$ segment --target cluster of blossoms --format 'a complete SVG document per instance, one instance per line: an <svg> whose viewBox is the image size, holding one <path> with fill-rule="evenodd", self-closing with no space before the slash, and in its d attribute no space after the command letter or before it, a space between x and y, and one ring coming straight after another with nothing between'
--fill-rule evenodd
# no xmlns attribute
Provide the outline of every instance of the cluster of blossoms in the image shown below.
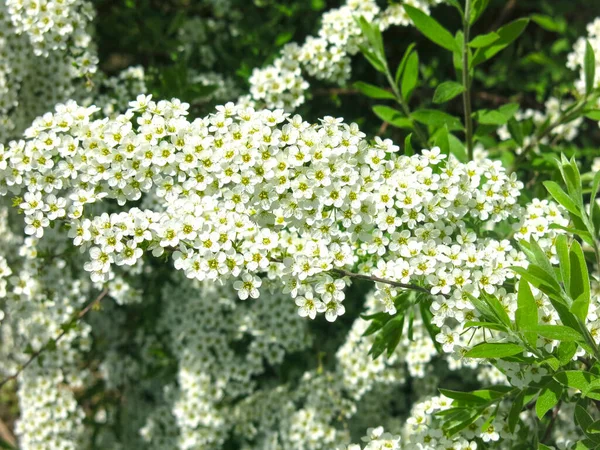
<svg viewBox="0 0 600 450"><path fill-rule="evenodd" d="M91 4L83 1L42 1L24 2L20 0L0 1L0 86L0 138L3 142L6 138L19 135L31 122L35 117L53 108L56 103L64 101L69 98L89 95L84 86L74 82L75 80L92 77L96 72L97 59L90 35L86 31L87 25L92 16Z"/></svg>
<svg viewBox="0 0 600 450"><path fill-rule="evenodd" d="M357 127L328 116L317 126L278 111L244 109L228 104L206 118L186 121L187 105L177 101L156 103L141 95L128 111L112 120L90 118L97 108L67 104L36 120L23 141L14 141L0 152L2 163L1 192L21 195L20 207L25 216L25 232L39 238L55 220L66 221L75 245L88 249L91 259L85 266L95 282L111 279L113 266L134 265L146 249L156 256L171 251L176 269L183 270L189 278L214 280L235 277L240 298L257 297L261 273L280 281L299 306L301 314L313 318L322 311L331 322L344 312L344 283L328 274L357 267L359 272L406 283L418 283L442 300L436 314L441 320L466 307L461 300L465 291L476 296L481 289L493 294L509 275L508 267L519 258L508 242L479 238L473 228L474 223L502 221L521 212L515 202L522 184L493 161L463 164L440 153L438 148L411 157L399 155L391 141L377 138L371 145ZM156 196L155 209L133 208L124 212L86 217L85 206L110 198L123 205L151 192ZM399 288L378 282L376 296L392 314ZM449 307L448 295L452 289L457 308Z"/></svg>
<svg viewBox="0 0 600 450"><path fill-rule="evenodd" d="M545 111L534 110L530 108L523 111L520 110L515 113L515 119L520 122L524 129L530 128L531 133L525 133L522 145L518 145L514 152L518 155L522 154L523 150L531 146L533 151L539 152L539 144L546 145L560 141L572 141L578 136L580 126L583 122L583 117L555 126L548 134L541 139L537 139L532 132L546 123L556 123L565 110L572 105L571 101L561 101L554 97L550 97L545 103ZM507 125L502 125L497 131L499 137L503 142L512 138Z"/></svg>
<svg viewBox="0 0 600 450"><path fill-rule="evenodd" d="M17 34L23 34L27 36L36 56L47 56L51 52L57 50L66 50L70 43L82 50L89 45L91 39L87 32L88 23L92 20L94 13L92 4L84 0L43 0L28 2L21 0L5 0L6 8L12 24Z"/></svg>
<svg viewBox="0 0 600 450"><path fill-rule="evenodd" d="M251 85L250 99L257 104L264 104L269 108L283 108L290 111L304 103L309 84L303 75L303 70L313 77L342 85L349 79L351 70L350 57L359 51L359 46L365 40L356 20L363 16L368 22L375 23L383 30L392 25L409 25L409 20L401 5L395 4L382 11L374 0L348 0L342 7L331 10L324 14L318 36L309 36L302 45L291 43L284 46L280 56L270 65L261 69L255 69L249 80ZM441 3L441 0L412 0L407 3L429 12L429 6ZM241 98L240 103L247 103L249 99Z"/></svg>
<svg viewBox="0 0 600 450"><path fill-rule="evenodd" d="M596 87L600 86L600 16L587 25L587 29L588 35L580 37L575 43L572 51L568 56L567 67L572 70L579 70L580 77L575 84L576 87L579 92L584 93L585 91L585 82L584 63L586 46L586 42L589 42L592 47L596 58L595 63L596 67L594 85Z"/></svg>

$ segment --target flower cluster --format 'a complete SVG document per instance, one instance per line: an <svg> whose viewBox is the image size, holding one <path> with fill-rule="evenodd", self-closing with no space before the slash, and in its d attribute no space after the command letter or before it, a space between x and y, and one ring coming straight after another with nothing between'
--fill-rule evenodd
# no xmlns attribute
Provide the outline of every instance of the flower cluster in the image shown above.
<svg viewBox="0 0 600 450"><path fill-rule="evenodd" d="M509 275L507 259L514 260L509 243L479 238L471 227L476 223L500 221L521 212L515 201L522 184L493 161L463 164L440 153L438 148L411 157L398 155L392 141L377 138L371 145L357 127L328 116L317 126L278 111L244 109L228 104L204 119L185 120L187 105L178 101L156 103L141 95L126 113L113 119L92 120L95 107L82 107L72 103L58 106L56 112L39 118L26 133L27 140L14 141L0 152L3 173L0 191L22 195L19 205L25 216L26 233L40 238L54 221L65 221L74 244L88 250L91 259L85 266L95 282L111 279L113 266L133 266L146 250L157 256L172 252L175 268L198 280L241 278L236 285L241 298L258 296L260 272L279 280L297 302L301 314L312 317L321 312L331 321L343 313L344 285L328 274L357 267L360 272L405 283L418 283L445 300L440 304L439 319L450 315L446 299L451 290L457 300L466 292L476 295L482 289L492 294ZM144 193L152 193L160 207L142 210L136 207L123 212L86 217L85 207L105 199L114 199L121 205L138 200ZM377 297L393 314L397 287L378 282Z"/></svg>
<svg viewBox="0 0 600 450"><path fill-rule="evenodd" d="M568 56L567 67L572 70L579 70L579 78L575 84L576 87L579 92L584 93L585 91L585 82L584 63L586 47L586 42L589 42L595 54L595 73L594 86L600 86L600 16L587 25L587 29L588 35L578 38L574 45L573 50Z"/></svg>
<svg viewBox="0 0 600 450"><path fill-rule="evenodd" d="M250 94L252 100L257 103L264 104L269 108L282 108L292 111L305 102L305 93L310 85L303 75L303 70L315 78L339 84L345 83L351 75L350 57L359 51L359 47L364 41L357 19L364 17L367 21L377 24L383 30L392 25L409 25L409 19L400 5L391 5L383 11L379 8L374 0L348 0L342 7L331 10L324 14L318 36L309 36L302 45L291 43L284 46L280 56L270 65L261 69L255 68L249 80L251 85ZM429 5L438 4L442 0L410 0L409 4L429 12Z"/></svg>

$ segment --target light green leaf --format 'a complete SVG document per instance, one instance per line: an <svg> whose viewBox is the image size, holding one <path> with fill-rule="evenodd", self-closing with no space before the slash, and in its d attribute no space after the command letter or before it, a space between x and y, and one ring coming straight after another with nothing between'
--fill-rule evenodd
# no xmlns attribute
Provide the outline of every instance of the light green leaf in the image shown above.
<svg viewBox="0 0 600 450"><path fill-rule="evenodd" d="M561 276L562 281L566 291L569 292L570 278L570 267L569 252L568 239L565 234L559 234L556 239L555 247L559 261L559 265Z"/></svg>
<svg viewBox="0 0 600 450"><path fill-rule="evenodd" d="M406 128L411 129L413 125L411 120L407 118L399 111L391 107L383 105L377 105L373 107L373 112L380 118L384 121L389 123L394 126L400 128Z"/></svg>
<svg viewBox="0 0 600 450"><path fill-rule="evenodd" d="M543 337L548 339L561 341L562 342L582 342L586 339L579 332L567 326L561 325L537 325L539 326L527 328L525 331L530 332L534 332Z"/></svg>
<svg viewBox="0 0 600 450"><path fill-rule="evenodd" d="M554 181L544 181L543 184L546 188L552 197L561 205L571 213L578 217L582 217L578 207L568 194Z"/></svg>
<svg viewBox="0 0 600 450"><path fill-rule="evenodd" d="M380 99L396 99L393 93L385 90L379 87L364 82L358 81L352 85L362 93L371 98Z"/></svg>
<svg viewBox="0 0 600 450"><path fill-rule="evenodd" d="M563 20L557 20L547 15L539 14L533 14L529 17L542 28L548 31L561 33L565 32L566 24Z"/></svg>
<svg viewBox="0 0 600 450"><path fill-rule="evenodd" d="M500 35L494 32L490 32L490 33L477 36L468 43L469 47L476 48L486 47L490 45L500 39Z"/></svg>
<svg viewBox="0 0 600 450"><path fill-rule="evenodd" d="M489 3L489 0L474 0L471 7L471 12L469 24L474 24L483 13L487 7Z"/></svg>
<svg viewBox="0 0 600 450"><path fill-rule="evenodd" d="M468 321L463 326L465 329L474 327L478 327L490 329L498 331L507 332L507 328L505 326L490 322Z"/></svg>
<svg viewBox="0 0 600 450"><path fill-rule="evenodd" d="M478 49L473 58L471 64L471 68L491 58L512 43L525 29L530 19L521 19L518 19L500 28L496 32L500 37L498 40L487 46Z"/></svg>
<svg viewBox="0 0 600 450"><path fill-rule="evenodd" d="M447 81L440 84L436 89L434 93L433 99L433 103L440 104L448 101L464 92L465 88L462 84L452 81Z"/></svg>
<svg viewBox="0 0 600 450"><path fill-rule="evenodd" d="M571 277L570 275L569 294L574 301L571 307L570 311L578 317L583 322L586 320L590 302L591 295L590 288L590 283L587 265L585 259L581 246L578 241L573 241L569 254Z"/></svg>
<svg viewBox="0 0 600 450"><path fill-rule="evenodd" d="M419 75L419 58L416 51L410 54L406 62L406 65L402 76L401 87L401 93L404 100L408 102L413 91L417 84Z"/></svg>
<svg viewBox="0 0 600 450"><path fill-rule="evenodd" d="M547 412L549 411L557 404L561 397L563 388L559 383L554 380L550 380L544 387L541 392L537 399L535 407L536 413L539 419L542 419Z"/></svg>
<svg viewBox="0 0 600 450"><path fill-rule="evenodd" d="M596 62L593 48L589 42L590 41L586 41L586 48L584 58L584 73L585 79L586 95L590 94L594 87L595 77Z"/></svg>
<svg viewBox="0 0 600 450"><path fill-rule="evenodd" d="M373 67L379 72L385 74L386 72L386 65L385 60L383 60L375 53L365 46L361 45L359 48L361 52Z"/></svg>
<svg viewBox="0 0 600 450"><path fill-rule="evenodd" d="M414 155L414 150L411 143L412 133L408 134L405 139L405 144L404 153L406 156L410 156Z"/></svg>
<svg viewBox="0 0 600 450"><path fill-rule="evenodd" d="M594 110L589 110L584 113L584 116L592 120L596 121L600 121L600 110L596 110L598 109Z"/></svg>
<svg viewBox="0 0 600 450"><path fill-rule="evenodd" d="M442 26L435 20L419 9L412 7L404 3L403 7L417 29L425 36L433 42L442 47L452 52L461 53L461 48L456 43L451 33Z"/></svg>
<svg viewBox="0 0 600 450"><path fill-rule="evenodd" d="M398 86L400 81L402 73L403 73L406 65L407 60L415 46L415 42L408 45L408 46L404 53L404 54L396 70L395 78L395 82Z"/></svg>
<svg viewBox="0 0 600 450"><path fill-rule="evenodd" d="M521 346L511 343L483 343L475 346L465 354L465 357L474 358L491 358L496 359L521 354L524 350Z"/></svg>
<svg viewBox="0 0 600 450"><path fill-rule="evenodd" d="M567 387L580 390L584 395L590 388L591 382L600 380L600 377L589 372L577 370L567 370L569 371L558 372L554 374L554 379L562 384Z"/></svg>
<svg viewBox="0 0 600 450"><path fill-rule="evenodd" d="M517 300L516 323L519 330L536 327L538 323L538 313L537 304L532 293L528 282L521 277L519 283ZM525 332L524 334L525 338L530 345L536 346L537 338L535 332Z"/></svg>

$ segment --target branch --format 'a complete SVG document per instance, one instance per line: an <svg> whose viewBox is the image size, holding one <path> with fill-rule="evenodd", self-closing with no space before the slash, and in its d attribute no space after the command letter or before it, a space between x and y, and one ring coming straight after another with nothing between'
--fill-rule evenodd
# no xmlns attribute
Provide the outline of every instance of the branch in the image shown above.
<svg viewBox="0 0 600 450"><path fill-rule="evenodd" d="M2 438L7 443L12 446L16 446L17 444L16 438L14 436L11 431L5 423L0 419L0 438Z"/></svg>
<svg viewBox="0 0 600 450"><path fill-rule="evenodd" d="M427 294L431 294L430 291L420 286L412 284L407 284L394 281L382 278L372 275L368 275L356 273L342 269L337 268L333 268L328 270L342 276L347 276L353 278L361 279L369 281L382 283L387 284L392 286L416 291L421 292ZM272 262L283 263L283 261L278 259L273 259Z"/></svg>
<svg viewBox="0 0 600 450"><path fill-rule="evenodd" d="M52 345L56 345L61 338L69 331L69 325L77 322L81 319L103 299L108 293L108 289L104 288L99 295L84 308L70 321L63 325L63 329L57 337L49 341L37 351L33 353L27 362L18 369L16 373L6 378L0 382L0 389L10 381L16 379L33 361L39 357L41 353Z"/></svg>

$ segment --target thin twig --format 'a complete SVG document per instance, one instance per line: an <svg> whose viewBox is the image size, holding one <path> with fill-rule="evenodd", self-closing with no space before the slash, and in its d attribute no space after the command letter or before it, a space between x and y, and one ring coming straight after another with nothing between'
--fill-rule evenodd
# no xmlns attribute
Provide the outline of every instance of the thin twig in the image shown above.
<svg viewBox="0 0 600 450"><path fill-rule="evenodd" d="M368 275L356 273L346 270L337 268L333 268L328 270L342 276L347 276L353 278L361 279L369 281L382 283L387 284L392 286L416 291L428 294L430 294L430 291L420 286L412 284L407 284L394 281L382 278L372 275ZM273 259L270 261L278 263L282 263L284 261L277 259Z"/></svg>
<svg viewBox="0 0 600 450"><path fill-rule="evenodd" d="M386 121L384 121L380 127L377 133L377 136L382 136L386 131L389 125L390 124Z"/></svg>
<svg viewBox="0 0 600 450"><path fill-rule="evenodd" d="M544 435L541 441L542 443L546 442L550 435L557 418L561 406L561 402L559 400L559 402L555 407L552 412L552 416L545 431Z"/></svg>
<svg viewBox="0 0 600 450"><path fill-rule="evenodd" d="M6 424L0 419L0 437L9 444L13 446L17 446L17 442L15 437L10 430Z"/></svg>
<svg viewBox="0 0 600 450"><path fill-rule="evenodd" d="M33 361L39 357L41 353L49 347L51 343L55 345L69 331L69 327L66 326L56 338L49 341L38 350L32 354L28 361L19 368L16 373L6 378L0 382L0 389L8 382L17 378ZM102 292L84 308L79 312L77 316L70 321L65 325L69 325L79 321L105 297L108 293L108 289L104 288Z"/></svg>

